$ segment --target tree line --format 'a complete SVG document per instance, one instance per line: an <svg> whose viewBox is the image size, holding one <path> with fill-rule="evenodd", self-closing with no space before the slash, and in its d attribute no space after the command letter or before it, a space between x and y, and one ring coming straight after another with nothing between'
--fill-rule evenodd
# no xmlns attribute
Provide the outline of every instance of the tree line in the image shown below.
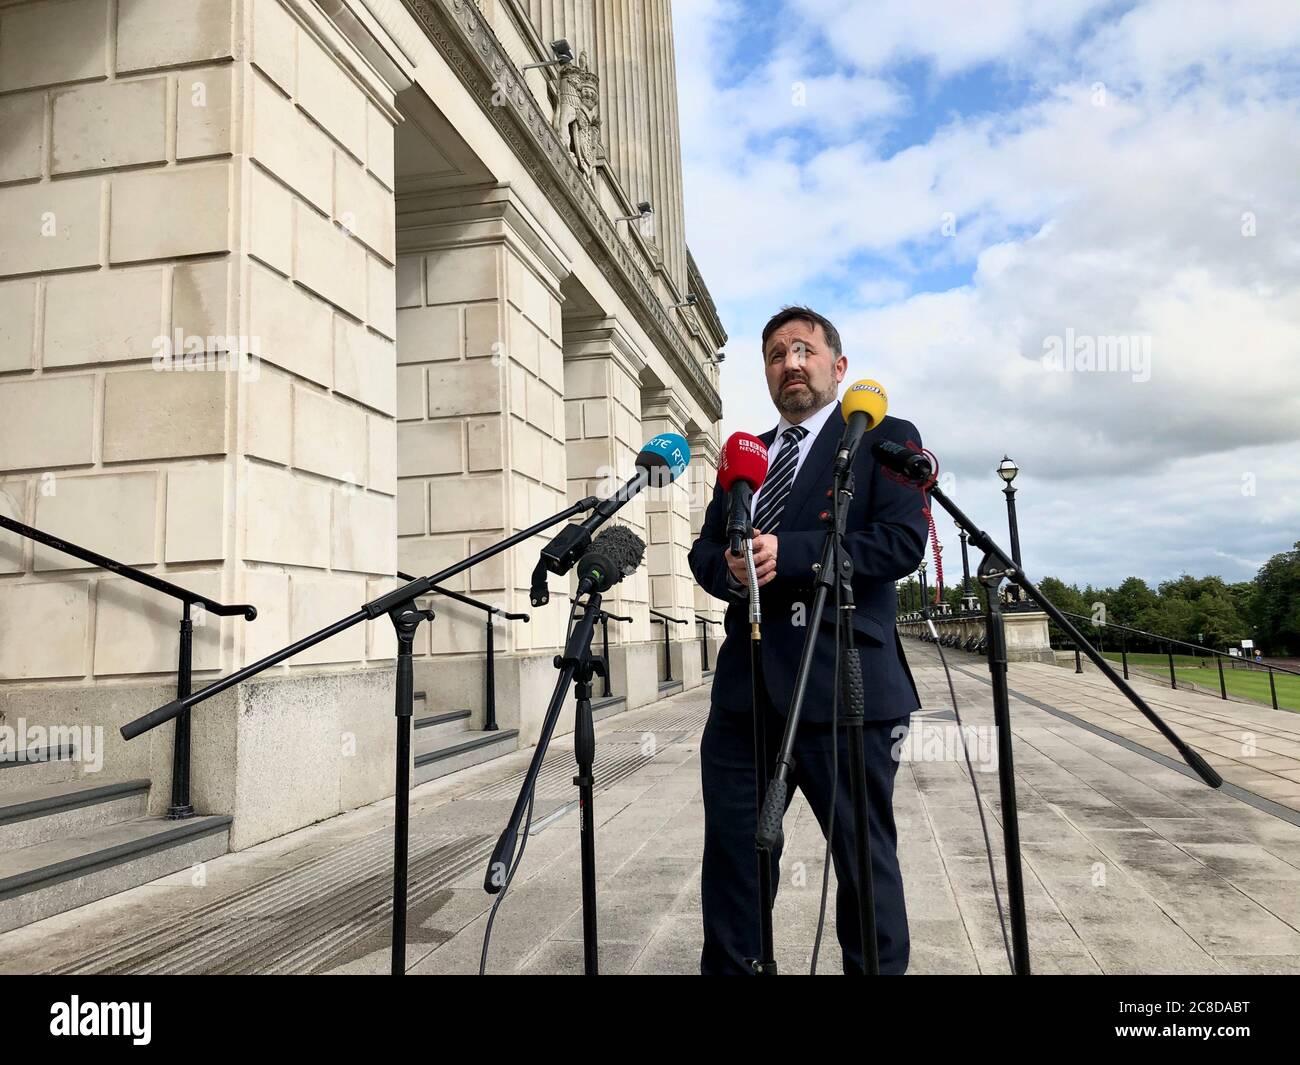
<svg viewBox="0 0 1300 1065"><path fill-rule="evenodd" d="M1290 550L1276 554L1266 562L1252 580L1230 584L1218 576L1194 577L1185 574L1152 587L1140 577L1128 577L1116 587L1077 586L1049 576L1037 582L1041 590L1063 611L1092 617L1097 612L1096 604L1104 604L1106 623L1125 625L1172 638L1223 650L1249 638L1267 655L1300 655L1300 541ZM960 572L955 581L944 588L944 600L959 610L962 597ZM916 580L899 585L901 609L918 602Z"/></svg>

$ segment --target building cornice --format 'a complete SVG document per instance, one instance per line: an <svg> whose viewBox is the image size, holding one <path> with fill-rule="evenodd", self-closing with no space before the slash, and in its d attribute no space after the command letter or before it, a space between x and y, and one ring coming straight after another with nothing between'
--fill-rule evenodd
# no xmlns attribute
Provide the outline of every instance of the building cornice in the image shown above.
<svg viewBox="0 0 1300 1065"><path fill-rule="evenodd" d="M404 0L405 4L487 116L550 199L552 205L588 251L602 273L664 353L670 366L713 421L721 417L721 399L651 286L637 266L590 187L572 162L513 62L472 0ZM504 100L507 106L498 106L493 100Z"/></svg>
<svg viewBox="0 0 1300 1065"><path fill-rule="evenodd" d="M720 348L726 344L728 338L720 320L715 303L688 247L687 252L688 274L688 290L697 296L696 309L711 335L711 340Z"/></svg>

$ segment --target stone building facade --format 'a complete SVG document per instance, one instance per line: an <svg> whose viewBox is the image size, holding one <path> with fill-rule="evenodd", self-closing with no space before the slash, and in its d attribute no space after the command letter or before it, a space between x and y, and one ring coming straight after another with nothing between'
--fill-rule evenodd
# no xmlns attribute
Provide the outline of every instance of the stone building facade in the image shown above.
<svg viewBox="0 0 1300 1065"><path fill-rule="evenodd" d="M685 555L716 475L720 410L716 356L727 339L685 240L670 0L32 0L0 3L0 512L222 602L255 604L257 619L195 615L196 687L353 611L409 573L428 574L629 476L638 446L658 432L682 433L694 453L687 477L633 501L620 516L647 539L646 565L609 598L609 609L634 620L609 625L614 688L630 707L656 698L666 665L653 609L691 622L670 626L672 675L687 686L701 683L700 618L722 614L690 581ZM192 800L201 813L230 815L235 850L392 793L394 636L387 620L354 627L193 712ZM0 530L0 709L7 723L102 725L105 781L148 778L151 814L168 807L173 726L124 744L117 726L173 696L178 609L154 591ZM552 604L533 610L527 592L540 538L447 583L450 589L531 619L494 623L498 720L510 746L535 742L568 615L563 578L552 578ZM416 642L417 683L431 709L466 707L469 730L483 728L486 614L444 597ZM570 42L573 63L521 69L550 59L556 38ZM649 221L626 220L643 200L654 206Z"/></svg>

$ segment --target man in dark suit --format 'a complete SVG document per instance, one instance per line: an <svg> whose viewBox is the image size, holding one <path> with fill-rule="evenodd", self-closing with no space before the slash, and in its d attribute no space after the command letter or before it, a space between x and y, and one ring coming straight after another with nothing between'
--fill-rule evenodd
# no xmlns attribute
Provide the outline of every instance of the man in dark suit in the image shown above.
<svg viewBox="0 0 1300 1065"><path fill-rule="evenodd" d="M813 566L820 559L826 528L819 515L827 507L833 460L845 425L836 397L848 367L835 326L809 308L791 307L772 317L761 334L766 378L781 421L762 438L769 448L769 475L753 500L754 550L763 617L757 707L767 739L764 780L771 779L808 625L812 624ZM845 544L854 564L854 639L861 663L865 694L864 743L880 972L903 974L910 949L892 803L897 751L919 699L895 629L895 581L914 571L923 556L928 531L919 492L887 478L871 457L870 446L877 439L921 443L917 429L907 421L887 417L865 435L853 465L855 491L847 517ZM725 640L717 656L710 715L700 746L706 823L702 878L704 938L700 969L704 974L749 973L760 953L758 864L755 853L755 751L745 564L728 551L726 495L717 487L688 560L698 584L726 603ZM824 610L795 746L792 782L802 791L825 832L834 805L833 861L838 883L836 922L846 973L864 971L857 908L855 854L847 735L838 735L838 790L832 796L833 597ZM774 884L779 881L779 850L774 856Z"/></svg>

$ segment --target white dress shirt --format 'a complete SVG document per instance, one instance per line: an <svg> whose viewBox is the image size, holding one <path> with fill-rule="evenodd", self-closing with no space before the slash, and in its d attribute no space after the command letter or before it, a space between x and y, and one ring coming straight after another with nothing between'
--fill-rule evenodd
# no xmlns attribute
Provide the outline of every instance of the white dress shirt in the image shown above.
<svg viewBox="0 0 1300 1065"><path fill-rule="evenodd" d="M836 407L837 401L833 400L798 424L808 432L797 442L798 450L795 461L795 469L791 484L797 477L803 462L817 437ZM772 444L768 450L768 469L770 470L778 457L782 443L782 433L793 425L783 414L778 424ZM761 487L751 498L751 518L756 511L757 503L766 487Z"/></svg>

